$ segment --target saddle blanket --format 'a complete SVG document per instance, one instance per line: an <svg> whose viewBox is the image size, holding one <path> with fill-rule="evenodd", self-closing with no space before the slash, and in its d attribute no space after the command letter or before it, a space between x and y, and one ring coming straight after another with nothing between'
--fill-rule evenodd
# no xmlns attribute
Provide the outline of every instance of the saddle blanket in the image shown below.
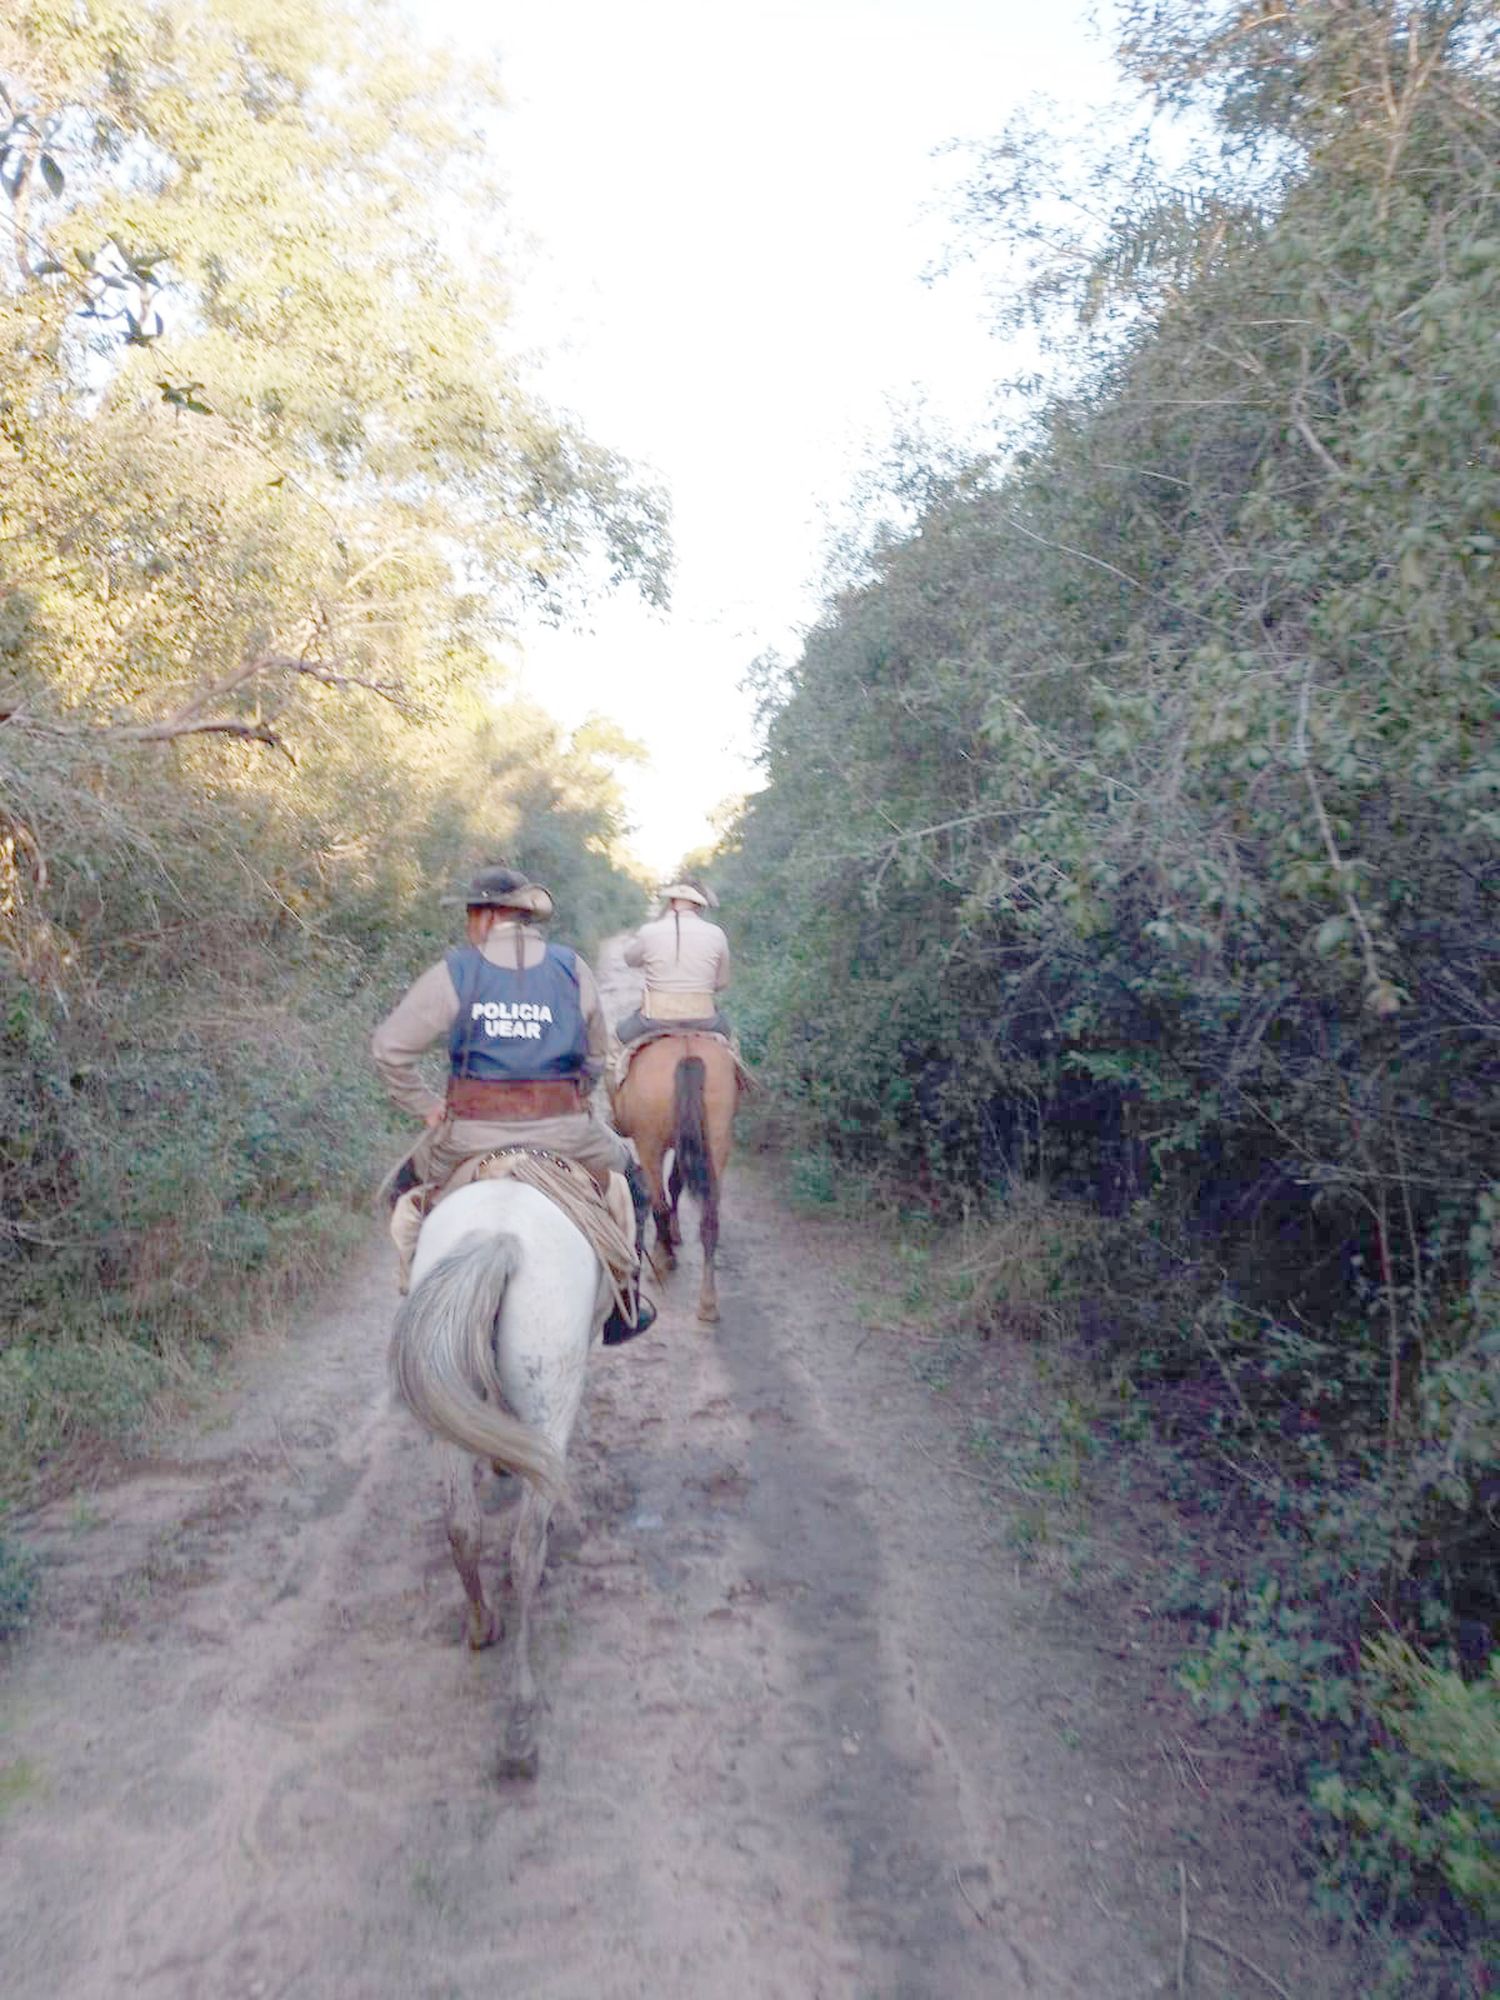
<svg viewBox="0 0 1500 2000"><path fill-rule="evenodd" d="M602 1264L621 1311L630 1318L630 1299L637 1268L634 1209L625 1177L611 1172L606 1191L587 1167L559 1155L522 1148L510 1148L465 1160L443 1185L424 1184L402 1195L392 1210L389 1227L400 1260L398 1287L403 1297L409 1289L410 1268L422 1223L438 1202L461 1187L480 1180L514 1178L533 1187L555 1203L579 1229Z"/></svg>
<svg viewBox="0 0 1500 2000"><path fill-rule="evenodd" d="M611 1053L608 1076L608 1092L612 1099L623 1085L632 1060L640 1051L665 1037L688 1034L702 1035L728 1048L734 1060L741 1093L746 1094L754 1087L753 1079L742 1057L737 1037L724 1035L701 1029L687 1029L676 1023L662 1021L628 1043L616 1044Z"/></svg>

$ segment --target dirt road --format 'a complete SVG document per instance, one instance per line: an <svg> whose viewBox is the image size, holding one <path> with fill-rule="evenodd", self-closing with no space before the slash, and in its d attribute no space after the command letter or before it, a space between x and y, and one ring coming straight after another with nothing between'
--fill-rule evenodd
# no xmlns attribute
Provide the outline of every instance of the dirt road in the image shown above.
<svg viewBox="0 0 1500 2000"><path fill-rule="evenodd" d="M1079 1719L1118 1713L1121 1642L1042 1632L1037 1593L995 1549L995 1517L957 1471L950 1433L905 1359L868 1333L853 1302L850 1241L783 1214L759 1175L741 1171L725 1202L721 1328L696 1327L693 1241L653 1333L618 1352L598 1350L573 1466L583 1525L559 1531L539 1626L538 1666L549 1698L538 1781L501 1787L492 1776L499 1655L467 1653L426 1443L391 1405L383 1376L392 1258L381 1241L281 1348L247 1357L223 1424L30 1525L46 1561L45 1614L5 1676L0 1959L10 2000L260 2000L260 1996L454 2000L868 2000L1264 1993L1260 1980L1194 1947L1193 1984L1179 1986L1181 1892L1206 1930L1246 1936L1233 1867L1214 1858L1210 1820L1162 1821L1154 1723L1112 1748ZM1263 1913L1253 1954L1302 1997L1342 1990L1281 1912Z"/></svg>

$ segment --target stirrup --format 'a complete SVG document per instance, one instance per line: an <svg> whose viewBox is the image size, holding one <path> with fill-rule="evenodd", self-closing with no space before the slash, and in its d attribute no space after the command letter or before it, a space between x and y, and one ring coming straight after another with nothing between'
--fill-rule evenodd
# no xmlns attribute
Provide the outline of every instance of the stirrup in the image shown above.
<svg viewBox="0 0 1500 2000"><path fill-rule="evenodd" d="M602 1343L607 1346L623 1344L648 1330L657 1318L656 1309L639 1293L636 1300L636 1317L633 1326L626 1320L617 1305L603 1324Z"/></svg>

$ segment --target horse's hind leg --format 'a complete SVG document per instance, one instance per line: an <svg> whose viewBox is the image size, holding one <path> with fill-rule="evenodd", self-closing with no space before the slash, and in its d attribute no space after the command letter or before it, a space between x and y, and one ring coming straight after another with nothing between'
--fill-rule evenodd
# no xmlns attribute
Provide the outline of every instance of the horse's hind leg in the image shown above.
<svg viewBox="0 0 1500 2000"><path fill-rule="evenodd" d="M530 1655L532 1613L544 1566L552 1503L528 1485L523 1498L511 1550L511 1579L516 1601L515 1629L506 1678L504 1733L498 1772L502 1778L533 1779L537 1774L539 1759L536 1729L537 1696Z"/></svg>
<svg viewBox="0 0 1500 2000"><path fill-rule="evenodd" d="M710 1073L706 1087L706 1120L709 1162L707 1195L702 1204L701 1237L703 1265L698 1317L701 1322L714 1323L719 1319L715 1264L719 1233L719 1206L731 1152L733 1121L738 1100L738 1086L731 1061L726 1072L723 1062Z"/></svg>
<svg viewBox="0 0 1500 2000"><path fill-rule="evenodd" d="M701 1207L700 1238L702 1254L702 1274L697 1317L700 1322L712 1324L717 1322L720 1316L717 1299L715 1263L719 1224L718 1211L718 1191L716 1183L711 1183L709 1192Z"/></svg>
<svg viewBox="0 0 1500 2000"><path fill-rule="evenodd" d="M648 1253L656 1277L660 1282L675 1266L676 1261L673 1249L672 1206L663 1185L662 1170L663 1154L650 1143L644 1144L638 1138L637 1147L650 1196L654 1228L654 1245Z"/></svg>
<svg viewBox="0 0 1500 2000"><path fill-rule="evenodd" d="M674 1221L670 1205L665 1200L661 1206L653 1209L655 1240L652 1259L659 1278L676 1268Z"/></svg>
<svg viewBox="0 0 1500 2000"><path fill-rule="evenodd" d="M481 1464L454 1446L438 1445L442 1457L446 1529L454 1561L467 1598L467 1637L470 1648L479 1650L493 1643L501 1634L498 1614L486 1601L482 1582L483 1528L477 1493L478 1483L484 1472Z"/></svg>

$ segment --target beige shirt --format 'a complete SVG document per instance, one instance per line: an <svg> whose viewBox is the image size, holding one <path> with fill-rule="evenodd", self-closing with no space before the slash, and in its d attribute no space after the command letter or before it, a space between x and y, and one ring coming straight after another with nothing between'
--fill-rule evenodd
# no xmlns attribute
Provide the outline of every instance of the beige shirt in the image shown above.
<svg viewBox="0 0 1500 2000"><path fill-rule="evenodd" d="M451 1030L459 1012L459 998L446 962L441 960L421 974L372 1037L372 1052L377 1069L394 1103L420 1120L441 1107L444 1100L429 1087L417 1070L417 1058ZM574 959L587 1034L588 1072L592 1077L603 1073L607 1049L607 1030L593 973L581 958ZM524 946L524 966L530 968L542 963L546 944L537 929L507 924L493 928L481 948L490 963L516 968L518 934Z"/></svg>
<svg viewBox="0 0 1500 2000"><path fill-rule="evenodd" d="M625 962L642 970L648 990L660 993L716 994L730 985L730 958L727 938L721 928L702 917L696 909L674 912L669 909L663 916L642 926L624 948Z"/></svg>

